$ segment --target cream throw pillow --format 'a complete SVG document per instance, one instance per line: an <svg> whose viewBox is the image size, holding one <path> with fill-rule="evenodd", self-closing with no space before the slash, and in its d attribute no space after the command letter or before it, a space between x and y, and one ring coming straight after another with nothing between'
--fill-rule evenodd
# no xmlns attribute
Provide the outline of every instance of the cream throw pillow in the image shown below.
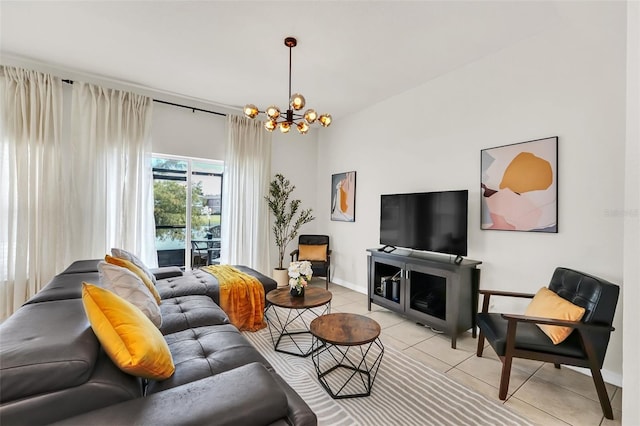
<svg viewBox="0 0 640 426"><path fill-rule="evenodd" d="M133 262L119 258L111 256L107 254L105 257L105 261L108 263L119 266L125 268L129 270L139 277L145 285L149 290L158 304L162 302L159 294L154 284L153 283L144 272L144 271L134 264Z"/></svg>
<svg viewBox="0 0 640 426"><path fill-rule="evenodd" d="M539 317L575 321L581 320L585 312L585 309L574 304L559 296L548 288L542 287L536 294L528 306L525 313L526 316ZM572 332L574 328L568 327L557 326L542 324L536 324L552 341L556 345L565 340Z"/></svg>
<svg viewBox="0 0 640 426"><path fill-rule="evenodd" d="M155 276L137 256L130 252L123 249L115 248L111 249L112 256L125 260L129 261L141 269L148 277L152 281L154 285L157 284Z"/></svg>
<svg viewBox="0 0 640 426"><path fill-rule="evenodd" d="M102 261L98 265L101 287L111 291L131 303L142 311L151 321L156 327L160 328L162 321L160 309L153 296L141 279L132 272L125 268Z"/></svg>

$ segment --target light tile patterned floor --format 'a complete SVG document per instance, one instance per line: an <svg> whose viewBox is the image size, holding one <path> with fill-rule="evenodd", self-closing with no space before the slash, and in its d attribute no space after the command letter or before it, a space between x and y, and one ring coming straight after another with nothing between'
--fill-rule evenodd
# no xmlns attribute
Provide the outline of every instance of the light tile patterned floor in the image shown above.
<svg viewBox="0 0 640 426"><path fill-rule="evenodd" d="M551 364L521 359L514 360L508 398L505 402L498 400L498 389L501 367L501 363L491 347L486 347L482 359L475 356L477 340L468 333L458 338L456 350L450 348L450 339L375 304L369 312L367 308L367 295L331 283L329 289L333 295L331 307L332 312L347 312L367 315L376 320L382 327L381 339L385 345L401 350L412 358L448 375L453 379L497 402L503 404L537 424L544 425L608 426L621 424L621 411L622 389L612 385L607 385L607 390L612 402L615 420L607 420L603 416L593 383L590 377L564 367L558 371ZM314 278L312 285L325 286L324 279Z"/></svg>

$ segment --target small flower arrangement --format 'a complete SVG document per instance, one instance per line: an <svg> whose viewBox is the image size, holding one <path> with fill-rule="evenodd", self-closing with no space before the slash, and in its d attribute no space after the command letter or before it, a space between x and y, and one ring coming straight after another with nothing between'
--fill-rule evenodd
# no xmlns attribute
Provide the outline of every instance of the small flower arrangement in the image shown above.
<svg viewBox="0 0 640 426"><path fill-rule="evenodd" d="M291 262L288 270L289 280L289 284L292 289L296 289L298 292L302 289L307 286L312 277L313 271L312 272L311 262L307 261L297 261L295 262Z"/></svg>

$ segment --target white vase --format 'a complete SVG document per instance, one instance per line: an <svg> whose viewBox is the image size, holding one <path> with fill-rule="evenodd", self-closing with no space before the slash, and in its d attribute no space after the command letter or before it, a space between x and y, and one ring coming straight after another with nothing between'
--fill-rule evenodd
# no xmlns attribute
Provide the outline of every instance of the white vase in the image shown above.
<svg viewBox="0 0 640 426"><path fill-rule="evenodd" d="M274 268L273 270L272 277L277 283L277 288L279 289L288 287L289 285L288 269L280 269Z"/></svg>

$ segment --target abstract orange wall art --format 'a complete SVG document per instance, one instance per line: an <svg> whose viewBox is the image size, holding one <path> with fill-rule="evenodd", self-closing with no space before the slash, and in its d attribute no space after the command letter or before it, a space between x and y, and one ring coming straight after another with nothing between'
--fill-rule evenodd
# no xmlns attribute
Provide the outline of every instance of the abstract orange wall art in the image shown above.
<svg viewBox="0 0 640 426"><path fill-rule="evenodd" d="M356 172L354 171L332 175L331 210L331 220L337 221L355 222L355 194Z"/></svg>
<svg viewBox="0 0 640 426"><path fill-rule="evenodd" d="M526 231L558 233L557 218L558 214L557 181L558 137L547 138L481 150L481 229Z"/></svg>

